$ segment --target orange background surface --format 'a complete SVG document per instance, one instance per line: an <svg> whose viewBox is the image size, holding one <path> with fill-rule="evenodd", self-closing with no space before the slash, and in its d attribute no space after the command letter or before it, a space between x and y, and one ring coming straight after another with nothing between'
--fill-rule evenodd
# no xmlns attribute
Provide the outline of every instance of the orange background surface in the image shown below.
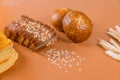
<svg viewBox="0 0 120 80"><path fill-rule="evenodd" d="M74 69L67 73L65 73L62 69L58 69L55 65L53 65L44 57L38 53L33 52L30 50L14 42L16 51L19 53L19 58L14 67L11 68L11 69L4 73L0 75L0 80L120 80L120 62L117 61L111 58L104 54L104 50L97 45L97 41L102 38L107 40L110 38L106 34L107 29L110 27L114 28L115 25L120 25L120 0L58 0L8 0L0 0L0 30L2 31L6 25L10 23L13 20L19 17L24 14L34 19L40 20L41 21L50 25L50 19L55 9L60 8L67 7L65 8L70 8L81 11L88 15L89 17L92 21L94 26L93 27L93 32L89 39L81 43L74 43L67 38L65 34L58 32L57 33L60 39L59 40L56 44L51 46L45 49L50 49L51 47L61 49L75 50L78 54L79 55L83 56L86 58L84 62L81 63L82 72L79 72Z"/></svg>

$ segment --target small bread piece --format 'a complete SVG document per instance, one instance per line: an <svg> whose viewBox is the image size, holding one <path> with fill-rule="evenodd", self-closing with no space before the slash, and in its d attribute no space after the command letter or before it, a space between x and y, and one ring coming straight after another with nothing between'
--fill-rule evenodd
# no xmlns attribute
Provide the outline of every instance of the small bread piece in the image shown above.
<svg viewBox="0 0 120 80"><path fill-rule="evenodd" d="M118 54L110 50L106 50L105 53L106 54L112 58L117 60L120 61L120 54Z"/></svg>
<svg viewBox="0 0 120 80"><path fill-rule="evenodd" d="M16 25L19 25L15 22L10 23L8 26L5 27L4 32L6 36L12 40L14 40L16 36L17 33L15 29L19 27ZM9 26L11 27L8 27Z"/></svg>
<svg viewBox="0 0 120 80"><path fill-rule="evenodd" d="M16 35L15 41L22 45L25 39L24 34L25 36L26 32L22 30L17 30L18 32L17 33L17 37Z"/></svg>
<svg viewBox="0 0 120 80"><path fill-rule="evenodd" d="M116 31L111 28L109 28L107 34L120 42L120 34Z"/></svg>
<svg viewBox="0 0 120 80"><path fill-rule="evenodd" d="M105 53L107 55L114 59L118 60L119 62L120 60L120 47L118 43L115 43L117 42L112 39L108 40L110 41L101 40L103 39L99 40L98 44L103 48L106 50ZM119 26L115 26L115 30L114 30L111 28L108 29L107 34L115 39L119 42L120 42L120 27Z"/></svg>
<svg viewBox="0 0 120 80"><path fill-rule="evenodd" d="M119 49L120 49L120 46L112 39L110 39L109 42L114 46Z"/></svg>
<svg viewBox="0 0 120 80"><path fill-rule="evenodd" d="M98 44L101 46L106 50L111 50L112 51L120 54L120 49L117 48L108 42L104 40L100 39L102 40L99 40Z"/></svg>
<svg viewBox="0 0 120 80"><path fill-rule="evenodd" d="M116 31L120 34L120 26L115 26Z"/></svg>
<svg viewBox="0 0 120 80"><path fill-rule="evenodd" d="M11 48L5 51L8 52L11 54L11 55L9 59L8 60L1 63L0 64L0 74L4 72L13 66L18 58L18 54L16 52L13 48Z"/></svg>

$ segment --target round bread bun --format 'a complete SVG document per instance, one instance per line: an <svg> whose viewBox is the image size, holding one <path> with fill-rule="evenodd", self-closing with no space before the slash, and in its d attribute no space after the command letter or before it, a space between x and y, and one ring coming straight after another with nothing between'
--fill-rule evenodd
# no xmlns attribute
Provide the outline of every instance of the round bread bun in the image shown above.
<svg viewBox="0 0 120 80"><path fill-rule="evenodd" d="M92 31L93 25L91 21L88 16L87 16L83 13L79 11L72 11L68 12L64 17L63 22L63 27L64 31L69 38L74 42L76 43L84 41L90 37L88 36L90 36Z"/></svg>
<svg viewBox="0 0 120 80"><path fill-rule="evenodd" d="M59 31L64 32L62 24L62 21L64 17L71 9L67 8L63 8L59 9L56 9L51 19L51 22L54 27Z"/></svg>

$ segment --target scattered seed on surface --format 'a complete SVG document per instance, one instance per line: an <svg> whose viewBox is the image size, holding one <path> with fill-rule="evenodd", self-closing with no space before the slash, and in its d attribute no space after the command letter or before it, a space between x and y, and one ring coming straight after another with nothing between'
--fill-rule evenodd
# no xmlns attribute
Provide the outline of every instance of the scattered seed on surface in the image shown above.
<svg viewBox="0 0 120 80"><path fill-rule="evenodd" d="M82 71L81 67L80 69L79 67L78 71Z"/></svg>
<svg viewBox="0 0 120 80"><path fill-rule="evenodd" d="M78 66L80 63L75 64Z"/></svg>
<svg viewBox="0 0 120 80"><path fill-rule="evenodd" d="M71 63L69 66L70 67L72 67Z"/></svg>
<svg viewBox="0 0 120 80"><path fill-rule="evenodd" d="M81 71L81 68L77 68L81 66L80 65L85 59L85 57L81 57L73 50L74 51L66 50L60 50L55 48L51 48L51 49L43 53L42 51L41 54L45 55L47 58L49 62L50 60L50 63L55 65L60 69L62 69L66 72L70 72L68 71L72 70L72 66L76 68L76 70Z"/></svg>
<svg viewBox="0 0 120 80"><path fill-rule="evenodd" d="M67 73L69 71L64 71Z"/></svg>
<svg viewBox="0 0 120 80"><path fill-rule="evenodd" d="M63 67L59 66L59 70L60 69Z"/></svg>

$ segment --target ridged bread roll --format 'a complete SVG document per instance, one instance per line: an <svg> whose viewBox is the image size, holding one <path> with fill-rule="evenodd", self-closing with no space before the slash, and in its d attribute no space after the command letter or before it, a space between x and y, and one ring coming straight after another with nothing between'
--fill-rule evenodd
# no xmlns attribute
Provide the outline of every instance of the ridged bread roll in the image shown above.
<svg viewBox="0 0 120 80"><path fill-rule="evenodd" d="M13 66L18 58L18 53L14 50L12 41L5 36L1 31L0 33L0 74L6 71Z"/></svg>

